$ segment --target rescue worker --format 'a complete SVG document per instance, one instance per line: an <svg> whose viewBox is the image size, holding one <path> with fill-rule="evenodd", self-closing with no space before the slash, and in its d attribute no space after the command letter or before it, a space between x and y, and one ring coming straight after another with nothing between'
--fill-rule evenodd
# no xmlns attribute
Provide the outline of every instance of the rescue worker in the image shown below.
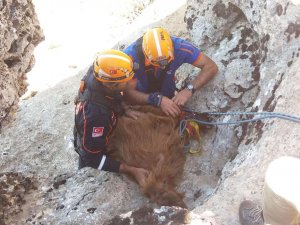
<svg viewBox="0 0 300 225"><path fill-rule="evenodd" d="M121 163L112 159L105 154L108 142L110 141L110 135L115 127L119 116L124 114L137 120L139 112L130 109L123 101L121 93L126 87L127 83L134 76L132 59L123 52L116 50L107 50L97 54L95 61L90 67L82 80L77 99L75 101L75 113L74 142L75 149L79 155L79 169L86 167L90 167L101 170L114 172L127 173L134 177L140 185L146 177L148 172L144 169L130 166L124 163Z"/></svg>
<svg viewBox="0 0 300 225"><path fill-rule="evenodd" d="M166 30L162 28L154 28L148 30L143 36L128 46L124 51L128 55L132 58L133 62L138 64L139 68L135 72L133 79L131 80L125 93L126 100L133 104L150 104L161 108L166 115L170 115L174 117L180 114L180 107L185 105L195 91L203 86L207 83L217 74L218 70L217 65L207 56L200 50L181 38L170 36ZM183 89L175 95L175 71L184 63L189 63L201 69L196 78Z"/></svg>

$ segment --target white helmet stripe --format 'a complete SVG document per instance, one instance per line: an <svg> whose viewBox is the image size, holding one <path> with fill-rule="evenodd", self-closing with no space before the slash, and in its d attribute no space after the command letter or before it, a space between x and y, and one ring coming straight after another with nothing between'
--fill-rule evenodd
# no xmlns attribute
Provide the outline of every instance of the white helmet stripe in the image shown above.
<svg viewBox="0 0 300 225"><path fill-rule="evenodd" d="M111 77L111 75L107 73L103 70L100 68L98 74L99 77L103 76L107 77Z"/></svg>
<svg viewBox="0 0 300 225"><path fill-rule="evenodd" d="M111 54L101 54L103 55L99 55L98 58L98 59L107 58L115 58L123 60L129 63L131 63L130 60L122 56Z"/></svg>
<svg viewBox="0 0 300 225"><path fill-rule="evenodd" d="M162 53L160 44L158 34L156 29L154 32L153 30L154 40L155 38L156 47L158 54L158 56L162 56Z"/></svg>

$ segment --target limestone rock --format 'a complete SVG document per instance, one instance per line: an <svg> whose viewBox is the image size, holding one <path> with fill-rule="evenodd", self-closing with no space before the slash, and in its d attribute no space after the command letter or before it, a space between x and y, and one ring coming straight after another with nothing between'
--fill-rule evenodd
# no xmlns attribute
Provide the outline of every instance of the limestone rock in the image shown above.
<svg viewBox="0 0 300 225"><path fill-rule="evenodd" d="M20 171L24 177L35 171L38 182L37 189L30 189L29 197L33 197L22 205L22 211L4 221L19 224L89 224L114 223L127 224L134 220L141 221L146 217L154 223L174 222L173 213L180 215L186 214L186 210L170 208L150 209L157 207L143 197L135 184L123 176L86 169L77 171L77 156L72 147L72 131L74 110L72 103L77 90L82 73L75 77L71 77L58 85L32 98L22 102L12 127L0 134L0 169L5 172ZM200 111L276 111L299 115L299 64L300 44L299 40L300 6L286 0L268 0L250 1L225 0L219 1L190 0L187 4L186 13L175 13L153 25L163 25L173 34L182 36L200 48L218 64L220 72L214 81L197 91L187 106ZM282 155L291 155L299 157L299 125L288 121L262 122L234 126L202 127L203 149L200 156L189 155L185 167L184 177L178 191L185 192L186 202L190 211L197 215L210 211L214 213L217 224L238 225L238 205L245 198L261 201L265 167L270 161ZM185 66L178 71L179 86L188 75L194 75L198 72ZM9 68L11 60L0 63L2 72L7 75L3 81L10 82L9 75L19 63ZM15 99L16 93L11 93L16 85L13 81L11 86L6 86L8 99ZM223 121L242 118L214 117L215 120ZM144 31L140 29L130 38L131 42ZM0 11L5 5L6 1L0 1ZM6 51L11 47L5 47Z"/></svg>
<svg viewBox="0 0 300 225"><path fill-rule="evenodd" d="M36 189L37 185L36 179L32 176L28 176L26 177L20 173L9 172L7 173L0 173L0 190L1 188L0 197L0 210L1 214L0 219L0 223L2 224L14 215L20 213L23 205L26 201L26 196L31 190Z"/></svg>
<svg viewBox="0 0 300 225"><path fill-rule="evenodd" d="M209 1L193 0L188 2L185 18L192 42L197 46L205 50L203 51L217 62L219 67L220 72L219 76L214 83L218 86L212 90L213 86L201 93L201 99L205 98L204 102L211 102L211 97L204 92L210 93L220 88L218 99L229 100L228 106L230 108L237 104L237 102L241 103L241 107L254 105L253 98L246 102L247 97L240 100L246 92L258 85L260 91L257 94L257 98L263 99L255 110L261 109L273 111L274 105L269 106L274 99L274 92L284 77L285 72L299 56L300 52L299 36L300 32L299 24L299 6L285 0L277 1L245 1L243 2L231 0L219 1Z"/></svg>
<svg viewBox="0 0 300 225"><path fill-rule="evenodd" d="M3 122L10 120L17 108L19 99L20 96L25 93L27 85L26 80L26 73L31 70L34 63L33 49L44 38L35 13L33 3L29 0L1 0L0 3L0 75L0 127Z"/></svg>
<svg viewBox="0 0 300 225"><path fill-rule="evenodd" d="M179 225L187 224L194 225L217 225L212 215L206 212L201 215L197 215L188 211L188 210L177 207L173 207L163 206L159 208L154 209L149 207L144 206L137 210L126 213L115 217L110 220L105 222L104 225L137 225L141 224L158 225L168 225L166 224Z"/></svg>

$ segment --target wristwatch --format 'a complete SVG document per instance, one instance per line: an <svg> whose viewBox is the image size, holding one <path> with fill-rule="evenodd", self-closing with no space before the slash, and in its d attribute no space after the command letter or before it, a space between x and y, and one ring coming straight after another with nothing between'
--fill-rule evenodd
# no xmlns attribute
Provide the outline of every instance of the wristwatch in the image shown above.
<svg viewBox="0 0 300 225"><path fill-rule="evenodd" d="M186 88L187 88L187 90L192 92L192 95L195 91L195 89L193 85L192 84L188 84Z"/></svg>

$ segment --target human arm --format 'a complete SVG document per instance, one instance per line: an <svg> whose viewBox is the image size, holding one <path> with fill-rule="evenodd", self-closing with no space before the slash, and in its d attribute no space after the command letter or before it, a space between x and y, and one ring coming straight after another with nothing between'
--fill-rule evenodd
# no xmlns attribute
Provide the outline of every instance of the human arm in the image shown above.
<svg viewBox="0 0 300 225"><path fill-rule="evenodd" d="M148 101L148 94L141 92L136 89L137 85L138 79L135 78L129 81L126 89L124 93L124 96L125 100L131 104L139 105L143 105L148 104L147 99Z"/></svg>
<svg viewBox="0 0 300 225"><path fill-rule="evenodd" d="M103 155L101 159L100 164L97 169L105 171L120 173L132 176L137 182L141 186L147 177L149 172L146 170L147 169L130 166L127 164L123 162L121 163L110 158L105 155Z"/></svg>
<svg viewBox="0 0 300 225"><path fill-rule="evenodd" d="M97 169L111 172L124 173L133 176L140 185L143 182L147 175L147 170L140 168L133 167L110 158L109 156L101 154L105 151L109 141L109 137L113 127L116 118L112 118L110 114L105 113L101 111L96 111L94 107L89 111L88 109L87 112L91 112L94 117L91 118L90 114L86 115L84 130L83 134L86 141L82 141L85 143L86 156L85 161L88 164L85 166L89 166ZM90 151L97 150L100 152L98 154L94 154ZM123 103L125 107L127 107L125 103ZM88 128L93 127L93 130Z"/></svg>
<svg viewBox="0 0 300 225"><path fill-rule="evenodd" d="M139 105L151 104L149 100L151 94L154 96L151 97L155 98L156 97L154 94L156 93L152 93L148 94L141 92L136 89L137 83L137 79L132 79L132 80L128 82L128 85L126 90L124 94L126 100L132 104L141 104ZM154 105L161 108L164 113L169 116L169 115L175 117L179 115L180 113L180 109L172 100L167 97L161 95L160 97L161 99L157 105L152 103L152 105Z"/></svg>
<svg viewBox="0 0 300 225"><path fill-rule="evenodd" d="M120 166L120 173L125 173L123 174L131 175L136 180L139 185L142 185L147 177L149 173L148 170L144 169L145 168L140 168L127 165L126 163L122 163Z"/></svg>
<svg viewBox="0 0 300 225"><path fill-rule="evenodd" d="M193 65L201 69L195 78L191 83L193 85L194 89L195 90L196 90L202 87L206 84L211 80L212 80L217 73L218 72L218 68L215 62L203 53L202 52L200 57ZM179 92L176 96L174 96L172 100L178 105L181 106L185 105L186 103L191 97L193 93L189 89L185 88Z"/></svg>
<svg viewBox="0 0 300 225"><path fill-rule="evenodd" d="M80 148L78 152L79 156L80 168L87 167L91 167L96 169L101 170L112 172L129 174L135 178L140 185L146 177L148 173L145 169L133 167L115 160L104 154L108 141L109 135L112 131L112 127L116 118L112 118L113 116L97 106L98 105L90 104L79 103L76 108L75 121L78 132L78 144Z"/></svg>
<svg viewBox="0 0 300 225"><path fill-rule="evenodd" d="M91 153L81 150L79 151L80 159L80 168L86 167L90 167L96 169L110 172L121 173L125 174L130 175L141 185L145 180L148 175L148 171L146 169L130 166L125 163L122 163L118 161L112 159L106 155L100 154L102 153L95 154L91 154Z"/></svg>

